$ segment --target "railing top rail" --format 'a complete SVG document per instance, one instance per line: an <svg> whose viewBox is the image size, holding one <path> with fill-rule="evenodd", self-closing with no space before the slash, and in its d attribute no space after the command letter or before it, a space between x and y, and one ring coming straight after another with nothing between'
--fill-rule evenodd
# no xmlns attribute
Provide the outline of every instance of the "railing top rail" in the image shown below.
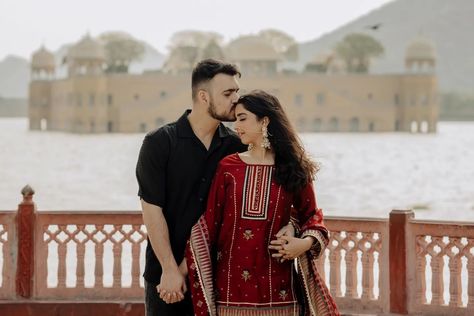
<svg viewBox="0 0 474 316"><path fill-rule="evenodd" d="M359 232L365 232L382 233L388 231L388 219L368 218L361 218L339 217L325 217L325 221L326 225L330 231L336 231Z"/></svg>
<svg viewBox="0 0 474 316"><path fill-rule="evenodd" d="M18 212L15 210L13 211L0 211L0 216L11 216L16 214Z"/></svg>
<svg viewBox="0 0 474 316"><path fill-rule="evenodd" d="M37 211L38 216L39 215L95 215L141 215L142 213L141 211L137 210L56 210L41 210Z"/></svg>
<svg viewBox="0 0 474 316"><path fill-rule="evenodd" d="M94 212L88 211L80 212L38 212L36 218L38 225L53 224L71 225L76 224L97 224L101 225L106 224L128 224L139 225L143 224L142 213L138 211L134 212Z"/></svg>
<svg viewBox="0 0 474 316"><path fill-rule="evenodd" d="M459 226L463 226L474 227L474 222L466 221L450 221L430 220L412 219L410 222L414 224L418 224L435 225Z"/></svg>
<svg viewBox="0 0 474 316"><path fill-rule="evenodd" d="M412 233L415 235L447 236L452 237L463 237L474 238L474 223L466 222L443 222L437 221L415 220L410 221L411 225Z"/></svg>
<svg viewBox="0 0 474 316"><path fill-rule="evenodd" d="M388 222L388 218L380 218L362 217L358 217L338 216L324 216L324 221L351 221L360 223L361 222L372 222L370 223L376 222L380 222L384 223Z"/></svg>

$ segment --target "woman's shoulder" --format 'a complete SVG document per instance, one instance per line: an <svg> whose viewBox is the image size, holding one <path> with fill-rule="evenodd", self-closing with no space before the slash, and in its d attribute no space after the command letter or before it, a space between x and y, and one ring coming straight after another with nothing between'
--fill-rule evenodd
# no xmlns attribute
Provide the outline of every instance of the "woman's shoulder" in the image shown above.
<svg viewBox="0 0 474 316"><path fill-rule="evenodd" d="M226 156L219 162L219 167L223 167L230 166L238 164L241 164L242 161L241 160L239 157L238 153L234 153Z"/></svg>

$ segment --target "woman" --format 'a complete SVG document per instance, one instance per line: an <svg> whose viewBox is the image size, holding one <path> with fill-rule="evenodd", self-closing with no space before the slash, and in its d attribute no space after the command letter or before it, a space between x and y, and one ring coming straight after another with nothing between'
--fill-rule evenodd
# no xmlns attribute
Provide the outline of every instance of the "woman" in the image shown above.
<svg viewBox="0 0 474 316"><path fill-rule="evenodd" d="M319 256L328 242L328 232L322 222L322 211L317 208L312 182L318 168L306 155L298 138L277 98L262 91L255 91L240 98L235 109L236 119L235 128L242 142L250 147L247 152L227 156L219 164L208 198L207 210L193 228L187 250L187 261L195 315L339 315L337 308L318 272L313 259ZM269 244L278 230L290 221L290 213L295 226L301 226L298 237L281 236L276 243ZM299 275L295 275L294 262L297 257Z"/></svg>

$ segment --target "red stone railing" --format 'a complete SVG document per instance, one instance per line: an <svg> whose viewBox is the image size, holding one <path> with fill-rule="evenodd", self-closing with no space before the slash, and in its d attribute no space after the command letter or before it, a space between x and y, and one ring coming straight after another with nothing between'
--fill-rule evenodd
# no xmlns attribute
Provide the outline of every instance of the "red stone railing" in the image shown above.
<svg viewBox="0 0 474 316"><path fill-rule="evenodd" d="M80 314L123 315L143 315L143 282L142 278L146 233L139 211L123 212L72 211L66 212L37 212L32 200L33 192L29 187L22 191L24 198L17 211L0 212L0 315L35 315L50 314L60 306L63 314L74 315ZM331 232L331 240L325 253L318 262L319 268L339 306L346 314L365 314L474 315L474 223L445 223L414 220L412 211L391 211L390 219L326 217L326 224Z"/></svg>

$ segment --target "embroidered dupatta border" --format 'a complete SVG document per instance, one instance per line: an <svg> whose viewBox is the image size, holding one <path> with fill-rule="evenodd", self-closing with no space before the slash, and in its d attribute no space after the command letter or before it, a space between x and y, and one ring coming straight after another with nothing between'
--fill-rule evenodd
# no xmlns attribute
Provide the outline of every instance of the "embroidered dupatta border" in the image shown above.
<svg viewBox="0 0 474 316"><path fill-rule="evenodd" d="M306 310L310 310L310 315L315 316L341 316L334 301L325 283L322 279L317 270L316 263L315 261L310 259L309 255L306 253L297 258L298 272L303 283L305 295L305 300Z"/></svg>
<svg viewBox="0 0 474 316"><path fill-rule="evenodd" d="M212 261L208 240L209 238L207 225L204 219L202 217L191 231L192 238L190 238L190 247L197 273L199 281L206 303L210 315L215 316L217 315L215 303L215 294L213 284Z"/></svg>

